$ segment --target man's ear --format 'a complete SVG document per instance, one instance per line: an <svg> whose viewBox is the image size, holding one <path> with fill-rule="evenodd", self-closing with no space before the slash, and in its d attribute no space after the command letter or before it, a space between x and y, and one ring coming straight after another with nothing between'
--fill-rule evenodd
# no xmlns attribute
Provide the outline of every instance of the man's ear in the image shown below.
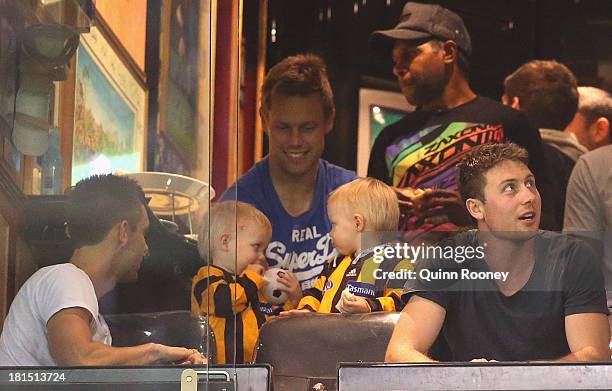
<svg viewBox="0 0 612 391"><path fill-rule="evenodd" d="M129 224L127 220L122 220L118 225L118 239L121 247L125 246L129 240L128 231L130 229Z"/></svg>
<svg viewBox="0 0 612 391"><path fill-rule="evenodd" d="M456 62L457 62L458 56L458 48L456 42L450 40L443 43L443 57L444 61L446 64L450 64Z"/></svg>
<svg viewBox="0 0 612 391"><path fill-rule="evenodd" d="M516 110L520 110L520 102L519 97L515 96L511 98L506 94L504 93L502 96L501 100L504 105L509 106Z"/></svg>
<svg viewBox="0 0 612 391"><path fill-rule="evenodd" d="M516 110L520 110L520 102L519 97L515 96L512 99L511 107Z"/></svg>
<svg viewBox="0 0 612 391"><path fill-rule="evenodd" d="M594 131L593 140L597 146L605 145L609 139L610 141L610 123L608 119L604 117L600 117L593 123L592 128Z"/></svg>
<svg viewBox="0 0 612 391"><path fill-rule="evenodd" d="M470 214L473 218L479 221L484 219L485 215L484 210L484 203L478 199L470 198L466 200L466 208Z"/></svg>
<svg viewBox="0 0 612 391"><path fill-rule="evenodd" d="M363 232L365 228L365 219L363 215L358 213L357 213L353 215L353 216L355 228L357 232Z"/></svg>

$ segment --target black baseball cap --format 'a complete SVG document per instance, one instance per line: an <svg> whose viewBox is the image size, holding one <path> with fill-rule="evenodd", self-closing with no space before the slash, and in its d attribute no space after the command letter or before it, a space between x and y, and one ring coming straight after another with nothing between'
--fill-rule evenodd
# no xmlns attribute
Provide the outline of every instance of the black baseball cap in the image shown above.
<svg viewBox="0 0 612 391"><path fill-rule="evenodd" d="M389 48L395 40L421 40L429 38L436 38L442 40L453 40L461 51L469 57L472 51L471 40L469 33L466 28L461 17L455 13L439 5L408 2L404 7L398 23L393 29L376 31L371 34L371 42L374 47L380 47L382 44L385 48Z"/></svg>

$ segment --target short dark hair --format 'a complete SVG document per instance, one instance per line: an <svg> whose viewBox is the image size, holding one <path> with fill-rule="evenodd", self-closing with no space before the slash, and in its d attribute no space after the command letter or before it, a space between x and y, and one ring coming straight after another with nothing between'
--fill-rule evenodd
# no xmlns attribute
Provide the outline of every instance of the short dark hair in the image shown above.
<svg viewBox="0 0 612 391"><path fill-rule="evenodd" d="M301 54L293 56L287 57L272 67L267 74L263 82L261 104L262 111L266 114L270 111L271 99L273 93L289 96L306 96L316 93L320 96L323 107L325 118L329 118L335 108L333 98L333 93L328 79L326 67L324 62L320 57L313 54Z"/></svg>
<svg viewBox="0 0 612 391"><path fill-rule="evenodd" d="M521 110L525 112L536 127L563 130L571 122L578 108L578 95L576 78L570 70L564 65L555 61L534 60L524 64L506 78L504 82L505 94L511 99L518 96Z"/></svg>
<svg viewBox="0 0 612 391"><path fill-rule="evenodd" d="M584 116L589 126L593 124L598 118L605 118L612 123L612 95L607 91L594 87L586 86L578 87L579 99L578 111ZM610 141L612 142L612 132L609 132Z"/></svg>
<svg viewBox="0 0 612 391"><path fill-rule="evenodd" d="M485 202L484 192L486 172L504 161L513 161L522 163L528 166L528 154L526 150L519 146L513 143L499 143L497 144L484 144L473 148L463 155L458 165L458 181L459 191L464 201L470 198L477 199Z"/></svg>
<svg viewBox="0 0 612 391"><path fill-rule="evenodd" d="M142 208L145 202L144 194L140 186L133 180L127 177L109 174L107 175L94 175L80 181L69 192L66 207L66 220L69 234L76 248L101 242L113 226L123 220L127 220L131 228L135 230L142 217Z"/></svg>

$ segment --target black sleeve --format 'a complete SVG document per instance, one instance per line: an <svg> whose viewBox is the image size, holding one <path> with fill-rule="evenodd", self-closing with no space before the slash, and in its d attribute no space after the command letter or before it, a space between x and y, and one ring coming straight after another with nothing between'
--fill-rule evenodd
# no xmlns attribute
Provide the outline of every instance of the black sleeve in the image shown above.
<svg viewBox="0 0 612 391"><path fill-rule="evenodd" d="M386 163L385 155L385 151L389 144L392 140L390 139L392 130L391 125L384 128L376 139L370 153L367 176L373 178L378 179L390 185L391 185L391 181Z"/></svg>
<svg viewBox="0 0 612 391"><path fill-rule="evenodd" d="M450 306L450 301L449 292L441 287L426 281L420 277L421 270L426 268L432 270L436 270L435 262L426 262L422 261L416 263L415 270L415 274L414 278L408 278L404 286L404 293L401 297L401 301L405 304L409 301L411 297L415 295L431 301L439 305L448 311Z"/></svg>
<svg viewBox="0 0 612 391"><path fill-rule="evenodd" d="M461 262L457 262L454 257L447 258L431 257L422 257L415 261L415 265L413 278L409 278L404 286L404 295L402 295L402 301L406 304L412 295L417 295L434 302L441 306L448 311L451 305L453 297L456 297L456 292L466 290L466 286L462 282L461 277L461 270L466 269L481 270L485 263L484 259L480 258L475 258ZM478 246L477 235L477 231L469 231L456 234L430 245L444 249L469 246L473 247ZM456 277L438 277L443 272ZM431 274L426 274L426 270L430 270Z"/></svg>
<svg viewBox="0 0 612 391"><path fill-rule="evenodd" d="M604 278L593 250L583 243L576 241L575 246L568 251L572 252L567 264L563 280L564 300L565 316L580 313L603 313L608 315Z"/></svg>
<svg viewBox="0 0 612 391"><path fill-rule="evenodd" d="M535 176L536 180L547 179L547 168L544 159L543 143L538 128L532 125L525 114L519 111L514 111L509 113L504 125L504 132L508 141L514 142L526 149L529 155L529 167Z"/></svg>
<svg viewBox="0 0 612 391"><path fill-rule="evenodd" d="M413 291L405 291L401 298L401 303L408 303L411 297L415 295L426 299L431 301L441 306L448 312L450 305L450 300L448 292L444 291L422 291L417 290Z"/></svg>
<svg viewBox="0 0 612 391"><path fill-rule="evenodd" d="M411 296L416 295L432 301L441 306L448 311L450 304L450 296L449 294L452 290L457 289L457 281L444 279L440 280L432 279L427 280L425 272L429 271L433 272L442 271L451 271L458 270L457 264L451 260L450 262L437 259L420 259L415 264L415 273L412 278L408 278L404 286L404 293L401 298L403 303L407 303Z"/></svg>

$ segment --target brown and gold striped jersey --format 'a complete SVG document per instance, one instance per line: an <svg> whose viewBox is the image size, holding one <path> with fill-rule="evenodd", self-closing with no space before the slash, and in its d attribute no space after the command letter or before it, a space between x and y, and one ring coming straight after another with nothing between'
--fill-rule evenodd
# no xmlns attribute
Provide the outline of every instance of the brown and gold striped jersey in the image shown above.
<svg viewBox="0 0 612 391"><path fill-rule="evenodd" d="M368 293L359 295L365 297L372 312L377 311L401 311L404 305L401 299L403 291L402 287L391 287L388 281L382 279L383 271L392 271L413 270L413 264L408 260L399 260L391 259L380 262L375 262L373 250L368 250L360 254L346 255L338 255L332 258L325 264L324 268L312 288L305 291L303 297L298 305L298 309L309 309L316 312L329 313L337 313L336 305L340 298L343 290L349 286L350 290L357 289Z"/></svg>
<svg viewBox="0 0 612 391"><path fill-rule="evenodd" d="M257 340L260 328L270 316L276 315L282 310L291 308L291 302L286 303L285 308L271 305L266 302L261 292L264 283L262 277L255 271L247 269L237 277L233 274L213 265L201 267L192 282L191 306L192 312L208 317L209 324L215 335L217 354L217 363L248 363L253 361L253 353Z"/></svg>

